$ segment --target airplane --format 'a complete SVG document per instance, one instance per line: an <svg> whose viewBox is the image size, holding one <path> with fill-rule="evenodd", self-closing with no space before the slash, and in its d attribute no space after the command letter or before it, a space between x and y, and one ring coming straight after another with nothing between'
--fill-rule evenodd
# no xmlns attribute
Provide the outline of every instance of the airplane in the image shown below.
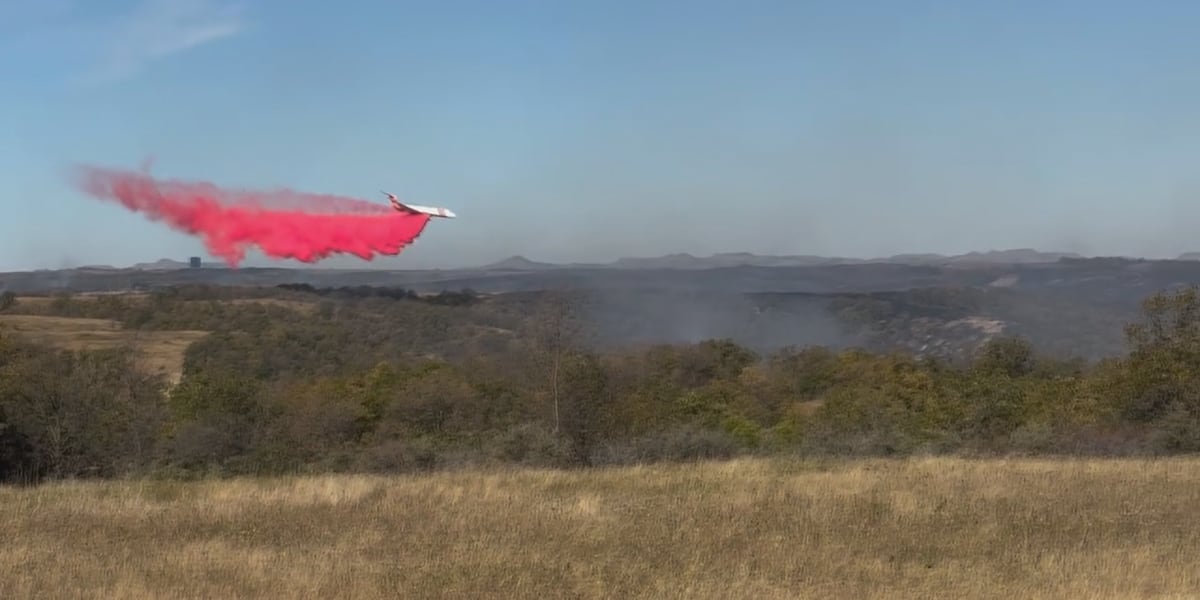
<svg viewBox="0 0 1200 600"><path fill-rule="evenodd" d="M396 195L383 191L380 192L388 197L393 208L399 212L405 212L411 214L426 214L434 217L449 218L455 218L456 214L452 211L448 209L439 207L431 207L416 205L404 204L399 201Z"/></svg>

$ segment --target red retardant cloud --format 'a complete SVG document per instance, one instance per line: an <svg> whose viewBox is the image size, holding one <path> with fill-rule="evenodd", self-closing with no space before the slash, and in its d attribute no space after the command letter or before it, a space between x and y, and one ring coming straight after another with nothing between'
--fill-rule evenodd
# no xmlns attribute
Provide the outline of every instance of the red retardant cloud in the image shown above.
<svg viewBox="0 0 1200 600"><path fill-rule="evenodd" d="M77 169L76 182L81 190L100 199L118 202L131 211L141 213L153 221L162 221L174 229L201 237L210 252L234 268L244 259L247 247L256 246L271 258L290 258L312 263L334 254L351 254L369 261L377 255L397 255L418 237L430 220L430 215L395 212L389 206L341 196L310 194L288 190L264 191L229 191L210 183L154 180L148 174L84 166Z"/></svg>

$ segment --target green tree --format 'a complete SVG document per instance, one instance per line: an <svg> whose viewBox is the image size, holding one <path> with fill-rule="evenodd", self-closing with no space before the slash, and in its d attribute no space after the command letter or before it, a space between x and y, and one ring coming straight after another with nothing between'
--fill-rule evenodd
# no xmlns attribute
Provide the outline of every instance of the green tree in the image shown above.
<svg viewBox="0 0 1200 600"><path fill-rule="evenodd" d="M0 362L0 408L4 412L6 423L33 447L39 469L54 477L107 476L131 472L148 463L153 445L165 416L161 409L162 378L145 375L138 370L132 352L126 348L80 352L56 351L27 345L19 352Z"/></svg>
<svg viewBox="0 0 1200 600"><path fill-rule="evenodd" d="M548 379L553 412L554 433L558 433L562 427L561 415L562 379L564 363L580 348L583 331L579 300L573 295L562 293L550 293L539 303L532 316L535 353Z"/></svg>
<svg viewBox="0 0 1200 600"><path fill-rule="evenodd" d="M1172 413L1174 421L1179 422L1182 414L1200 415L1200 291L1194 286L1170 292L1161 292L1146 299L1143 304L1143 321L1127 325L1126 333L1130 348L1128 367L1126 416L1136 421L1151 422Z"/></svg>
<svg viewBox="0 0 1200 600"><path fill-rule="evenodd" d="M244 375L207 370L187 375L169 394L169 406L174 418L164 442L164 446L168 460L175 465L188 469L210 468L219 469L231 468L233 472L251 472L255 470L252 455L258 443L264 438L274 414L263 398L267 387L260 381Z"/></svg>
<svg viewBox="0 0 1200 600"><path fill-rule="evenodd" d="M1014 336L1003 336L990 339L981 347L973 367L980 371L989 374L1002 374L1011 377L1021 377L1033 373L1037 366L1037 362L1033 346L1026 338Z"/></svg>
<svg viewBox="0 0 1200 600"><path fill-rule="evenodd" d="M611 403L608 375L597 356L590 353L579 353L572 356L563 366L563 389L565 401L561 431L570 439L574 458L578 464L591 465L591 456L595 445L605 432L605 416Z"/></svg>

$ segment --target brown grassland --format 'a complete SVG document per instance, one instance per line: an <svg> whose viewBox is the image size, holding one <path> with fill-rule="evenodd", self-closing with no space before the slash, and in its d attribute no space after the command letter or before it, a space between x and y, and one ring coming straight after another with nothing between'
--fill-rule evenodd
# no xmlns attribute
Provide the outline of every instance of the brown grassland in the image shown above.
<svg viewBox="0 0 1200 600"><path fill-rule="evenodd" d="M919 458L906 460L754 460L572 471L457 472L410 476L326 476L191 482L134 481L57 483L33 488L0 488L0 590L6 598L116 597L457 598L1149 598L1194 597L1200 589L1200 520L1200 458L1146 460Z"/></svg>
<svg viewBox="0 0 1200 600"><path fill-rule="evenodd" d="M103 319L75 318L35 315L0 315L0 328L36 342L71 350L90 350L112 348L129 345L135 350L139 363L148 372L165 374L170 382L177 382L181 376L185 353L189 345L205 336L208 332L198 331L133 331L123 329L119 322Z"/></svg>
<svg viewBox="0 0 1200 600"><path fill-rule="evenodd" d="M102 298L117 297L126 302L144 302L150 298L149 293L139 292L123 291L119 292L83 292L70 294L73 301L95 301ZM17 303L24 307L35 309L44 309L51 306L55 299L53 295L21 295L16 298Z"/></svg>
<svg viewBox="0 0 1200 600"><path fill-rule="evenodd" d="M292 309L306 315L314 313L316 309L316 303L274 298L234 298L223 301L231 304L238 305L249 304L280 307ZM122 302L133 303L144 303L151 299L151 294L140 292L92 293L86 292L71 294L72 301L95 301L102 298L119 298ZM50 307L55 300L54 296L18 296L16 300L18 304L27 309L34 310L44 310Z"/></svg>

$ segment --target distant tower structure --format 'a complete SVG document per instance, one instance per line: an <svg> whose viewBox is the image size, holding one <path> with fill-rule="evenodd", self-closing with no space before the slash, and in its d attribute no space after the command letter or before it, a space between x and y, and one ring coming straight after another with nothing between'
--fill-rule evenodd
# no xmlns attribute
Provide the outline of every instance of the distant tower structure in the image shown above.
<svg viewBox="0 0 1200 600"><path fill-rule="evenodd" d="M194 257L190 257L190 268L197 269L201 268L202 264L200 257L192 256Z"/></svg>

